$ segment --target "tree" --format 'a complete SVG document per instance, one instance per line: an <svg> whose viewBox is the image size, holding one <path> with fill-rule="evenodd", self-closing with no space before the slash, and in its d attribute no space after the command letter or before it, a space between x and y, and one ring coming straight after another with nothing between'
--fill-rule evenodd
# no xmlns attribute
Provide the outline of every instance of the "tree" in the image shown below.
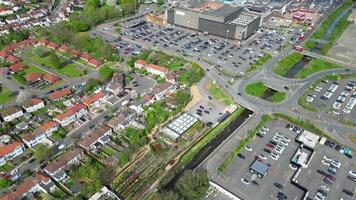
<svg viewBox="0 0 356 200"><path fill-rule="evenodd" d="M176 193L172 191L164 191L162 192L156 193L152 196L152 200L179 200L180 198L179 194Z"/></svg>
<svg viewBox="0 0 356 200"><path fill-rule="evenodd" d="M157 0L157 5L162 6L164 4L164 0Z"/></svg>
<svg viewBox="0 0 356 200"><path fill-rule="evenodd" d="M190 94L186 92L185 92L182 90L178 90L174 96L175 101L176 99L177 104L181 106L185 106L186 104L190 99Z"/></svg>
<svg viewBox="0 0 356 200"><path fill-rule="evenodd" d="M35 159L41 162L42 161L51 157L54 152L54 147L47 148L46 146L42 144L37 144L39 145L36 145L34 149L35 151L34 155Z"/></svg>
<svg viewBox="0 0 356 200"><path fill-rule="evenodd" d="M59 58L54 51L51 51L49 55L49 60L53 67L57 69L59 69L61 65L60 59Z"/></svg>
<svg viewBox="0 0 356 200"><path fill-rule="evenodd" d="M100 77L107 80L110 79L115 71L108 66L104 66L99 69L99 73Z"/></svg>
<svg viewBox="0 0 356 200"><path fill-rule="evenodd" d="M207 175L207 171L200 171L194 172L191 170L185 170L184 173L182 177L181 176L177 182L176 187L176 188L179 193L184 199L189 200L203 199L204 196L209 186L209 180Z"/></svg>

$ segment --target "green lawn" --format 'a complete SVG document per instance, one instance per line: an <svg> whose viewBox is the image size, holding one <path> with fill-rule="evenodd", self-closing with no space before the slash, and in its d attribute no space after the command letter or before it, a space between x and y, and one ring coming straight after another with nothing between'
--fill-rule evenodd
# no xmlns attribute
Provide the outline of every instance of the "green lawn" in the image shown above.
<svg viewBox="0 0 356 200"><path fill-rule="evenodd" d="M227 106L228 106L234 103L230 95L222 88L211 82L209 82L208 85L208 91L211 96L215 99L222 102Z"/></svg>
<svg viewBox="0 0 356 200"><path fill-rule="evenodd" d="M2 88L2 91L0 93L0 104L3 104L9 102L12 98L12 92L6 89L7 88Z"/></svg>
<svg viewBox="0 0 356 200"><path fill-rule="evenodd" d="M312 59L309 63L302 68L296 75L295 77L301 79L305 78L310 75L317 72L330 69L341 68L339 65L327 62L323 60L317 59Z"/></svg>
<svg viewBox="0 0 356 200"><path fill-rule="evenodd" d="M73 64L68 64L70 65L67 65L58 70L60 73L70 77L79 77L85 74L82 70L80 70L77 66Z"/></svg>
<svg viewBox="0 0 356 200"><path fill-rule="evenodd" d="M267 99L270 101L274 103L278 103L284 100L286 97L287 96L285 92L278 92L274 93L270 98Z"/></svg>
<svg viewBox="0 0 356 200"><path fill-rule="evenodd" d="M37 63L41 64L50 68L62 74L72 78L73 77L79 77L85 74L79 67L74 64L69 64L64 66L59 69L57 69L49 59L49 56L45 57L42 58L36 55L32 55L31 54L30 59ZM59 56L58 56L61 62L62 63L66 62L64 59Z"/></svg>
<svg viewBox="0 0 356 200"><path fill-rule="evenodd" d="M256 82L254 83L248 84L245 89L245 91L246 93L251 95L253 96L260 97L264 94L267 89L265 85L264 86L263 82Z"/></svg>
<svg viewBox="0 0 356 200"><path fill-rule="evenodd" d="M23 71L26 75L32 73L38 73L45 74L47 73L43 70L37 67L31 65L27 65L29 66L25 69Z"/></svg>
<svg viewBox="0 0 356 200"><path fill-rule="evenodd" d="M6 164L0 167L0 172L10 172L13 168L13 166L7 162Z"/></svg>
<svg viewBox="0 0 356 200"><path fill-rule="evenodd" d="M103 148L103 152L106 154L110 156L113 156L115 152L115 150L108 146L106 146Z"/></svg>
<svg viewBox="0 0 356 200"><path fill-rule="evenodd" d="M292 53L291 53L278 62L272 69L275 73L281 76L284 76L290 68L291 68L300 61L303 57L303 55L298 52L294 52Z"/></svg>

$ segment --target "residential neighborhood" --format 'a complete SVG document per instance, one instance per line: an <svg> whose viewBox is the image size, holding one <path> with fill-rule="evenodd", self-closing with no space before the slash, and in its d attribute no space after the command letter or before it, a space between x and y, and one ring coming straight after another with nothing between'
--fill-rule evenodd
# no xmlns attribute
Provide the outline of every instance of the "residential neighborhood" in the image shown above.
<svg viewBox="0 0 356 200"><path fill-rule="evenodd" d="M126 0L116 1L84 0L0 0L0 200L45 199L64 199L93 200L110 199L181 200L276 199L353 199L356 191L356 163L354 158L356 129L356 64L353 37L355 28L356 5L354 0L328 1L254 1L168 0L146 1Z"/></svg>

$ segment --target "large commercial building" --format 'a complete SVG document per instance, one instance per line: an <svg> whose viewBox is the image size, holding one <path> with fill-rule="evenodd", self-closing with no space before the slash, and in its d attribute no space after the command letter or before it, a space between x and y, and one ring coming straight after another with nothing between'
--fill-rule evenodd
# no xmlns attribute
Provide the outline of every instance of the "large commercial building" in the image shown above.
<svg viewBox="0 0 356 200"><path fill-rule="evenodd" d="M247 38L254 34L257 31L261 24L261 16L257 14L252 13L245 11L243 7L237 7L215 2L207 2L198 6L189 8L175 7L168 8L166 11L167 22L171 24L177 25L191 29L197 30L204 33L215 35L226 38L242 40Z"/></svg>

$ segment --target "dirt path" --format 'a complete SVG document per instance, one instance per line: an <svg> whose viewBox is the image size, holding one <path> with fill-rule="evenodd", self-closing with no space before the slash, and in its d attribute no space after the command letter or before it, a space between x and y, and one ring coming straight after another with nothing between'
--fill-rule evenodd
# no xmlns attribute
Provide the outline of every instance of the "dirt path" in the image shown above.
<svg viewBox="0 0 356 200"><path fill-rule="evenodd" d="M192 107L203 99L203 98L200 92L199 93L199 89L197 85L193 85L195 86L191 86L190 91L192 95L193 98L192 99L186 106L184 110L187 111Z"/></svg>

